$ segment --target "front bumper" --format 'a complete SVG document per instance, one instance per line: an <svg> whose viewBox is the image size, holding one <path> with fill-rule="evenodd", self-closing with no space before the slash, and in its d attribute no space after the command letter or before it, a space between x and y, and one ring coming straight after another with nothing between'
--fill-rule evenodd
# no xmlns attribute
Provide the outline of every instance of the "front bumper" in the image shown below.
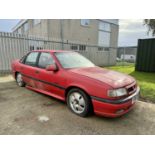
<svg viewBox="0 0 155 155"><path fill-rule="evenodd" d="M136 101L133 102L133 98L139 95L140 89L138 86L137 89L135 93L130 96L127 97L122 99L116 100L109 100L105 99L92 96L91 96L94 109L94 111L96 114L108 117L118 117L122 115L123 115L131 110L135 104Z"/></svg>

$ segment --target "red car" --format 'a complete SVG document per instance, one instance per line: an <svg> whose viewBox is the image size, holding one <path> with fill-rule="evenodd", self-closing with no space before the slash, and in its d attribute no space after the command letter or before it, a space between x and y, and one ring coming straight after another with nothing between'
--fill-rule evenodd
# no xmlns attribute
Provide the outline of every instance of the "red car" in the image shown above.
<svg viewBox="0 0 155 155"><path fill-rule="evenodd" d="M132 109L136 101L139 94L140 89L137 84L134 78L130 76L120 73L103 68L98 67L81 55L76 52L68 51L44 50L36 50L29 53L19 60L14 61L12 64L12 71L13 75L16 80L18 85L21 87L25 86L30 89L56 98L67 102L68 107L76 114L83 117L87 116L92 111L99 115L110 117L117 117L122 115L126 113Z"/></svg>

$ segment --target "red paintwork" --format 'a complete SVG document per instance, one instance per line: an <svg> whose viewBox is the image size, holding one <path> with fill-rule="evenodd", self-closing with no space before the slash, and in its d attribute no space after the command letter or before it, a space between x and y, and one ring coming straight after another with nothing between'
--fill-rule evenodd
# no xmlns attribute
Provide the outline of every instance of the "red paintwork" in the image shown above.
<svg viewBox="0 0 155 155"><path fill-rule="evenodd" d="M102 116L111 117L118 117L122 115L123 115L128 112L134 107L135 103L132 104L131 101L125 102L126 103L115 105L117 104L109 104L102 102L94 100L91 102L93 103L94 111L95 113ZM120 114L116 114L116 111L121 109L125 109L123 110L125 111Z"/></svg>
<svg viewBox="0 0 155 155"><path fill-rule="evenodd" d="M17 60L12 63L12 71L15 78L15 72L19 72L23 74L34 78L39 80L44 81L58 85L65 88L66 89L61 89L57 87L43 83L44 82L37 81L24 76L23 79L28 85L27 87L33 90L49 95L64 101L66 100L66 91L72 87L77 87L83 90L90 96L95 96L101 98L114 100L118 100L118 98L111 98L107 96L107 91L110 89L126 87L128 87L133 84L137 84L136 83L135 79L130 76L120 73L103 68L97 67L84 68L72 69L63 69L59 62L56 58L54 54L54 52L61 52L63 51L47 50L37 50L37 52L50 52L52 57L54 58L59 70L55 72L44 69L39 68L26 65L21 63ZM124 114L128 112L133 106L132 101L130 100L125 103L119 104L114 104L106 103L92 99L93 108L95 113L101 115L109 117L116 117ZM120 114L116 114L116 111L120 109L124 109L125 111L124 112ZM36 71L40 73L36 74ZM132 94L127 94L130 95Z"/></svg>

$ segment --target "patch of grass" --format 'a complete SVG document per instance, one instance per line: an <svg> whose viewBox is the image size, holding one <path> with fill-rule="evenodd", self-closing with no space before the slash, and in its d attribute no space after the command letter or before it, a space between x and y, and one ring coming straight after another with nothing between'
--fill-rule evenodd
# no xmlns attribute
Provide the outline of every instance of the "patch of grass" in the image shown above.
<svg viewBox="0 0 155 155"><path fill-rule="evenodd" d="M116 65L117 66L134 66L135 64L136 63L127 62L119 61L121 62L117 62Z"/></svg>
<svg viewBox="0 0 155 155"><path fill-rule="evenodd" d="M110 69L121 72L127 74L128 74L134 77L137 81L141 89L141 98L146 101L150 102L154 102L155 104L155 73L140 72L136 71L135 72L135 67L132 65L128 65L130 66L119 66L107 67Z"/></svg>

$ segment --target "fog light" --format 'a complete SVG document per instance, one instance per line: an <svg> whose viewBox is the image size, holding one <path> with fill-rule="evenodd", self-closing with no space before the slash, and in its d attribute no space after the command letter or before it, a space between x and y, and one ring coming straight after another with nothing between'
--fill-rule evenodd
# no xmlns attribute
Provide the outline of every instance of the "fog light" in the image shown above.
<svg viewBox="0 0 155 155"><path fill-rule="evenodd" d="M116 114L119 114L124 112L124 109L120 109L116 111Z"/></svg>

